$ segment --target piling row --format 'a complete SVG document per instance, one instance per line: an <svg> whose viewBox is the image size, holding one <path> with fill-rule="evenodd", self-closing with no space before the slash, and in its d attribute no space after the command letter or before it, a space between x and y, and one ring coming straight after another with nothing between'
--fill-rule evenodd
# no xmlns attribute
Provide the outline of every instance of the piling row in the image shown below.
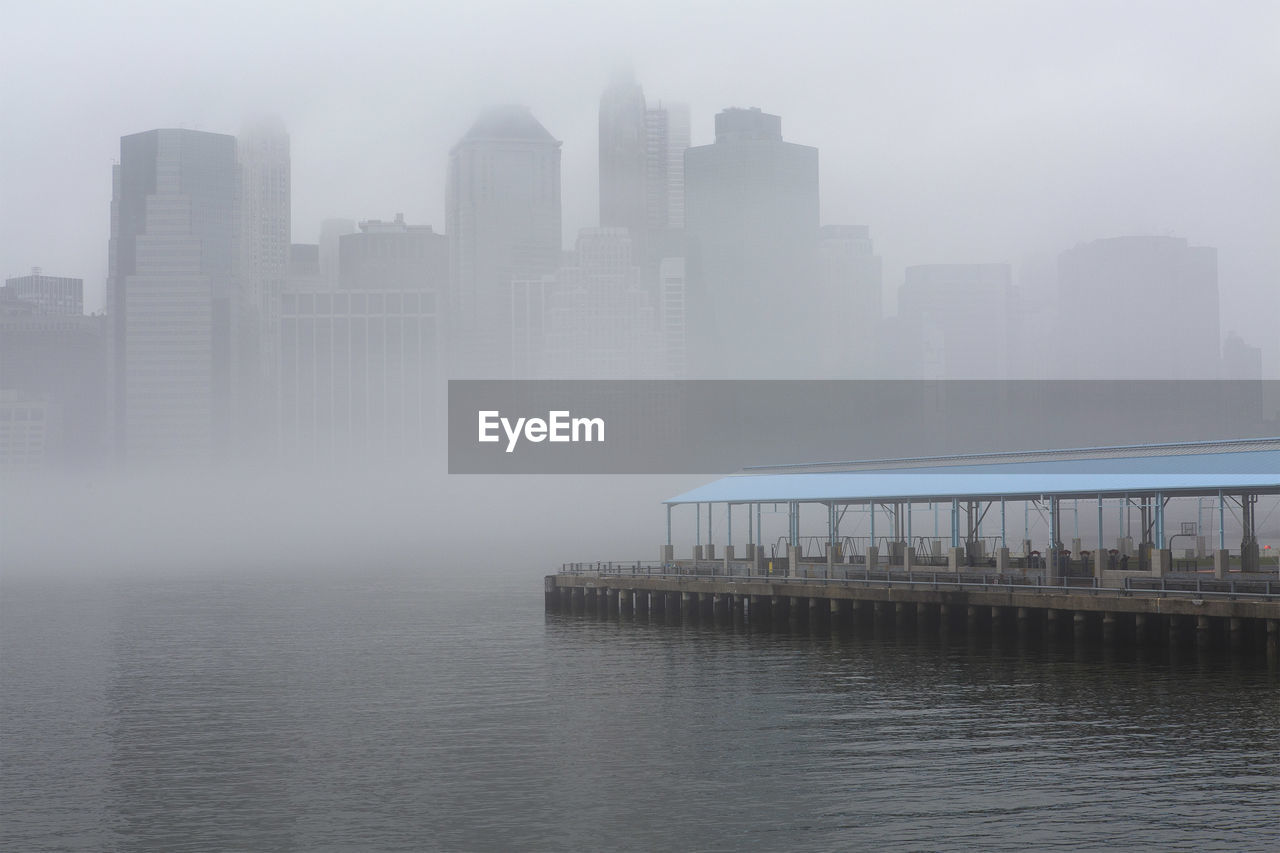
<svg viewBox="0 0 1280 853"><path fill-rule="evenodd" d="M693 583L600 576L554 575L546 577L545 595L547 612L624 619L643 619L671 624L749 625L765 629L811 630L819 632L890 628L898 632L989 634L1041 634L1047 637L1121 645L1190 644L1227 647L1234 651L1264 651L1273 658L1280 650L1280 602L1268 600L1220 600L1175 599L1104 593L986 592L929 589L907 590L869 586L843 587L788 583L742 584L708 582Z"/></svg>

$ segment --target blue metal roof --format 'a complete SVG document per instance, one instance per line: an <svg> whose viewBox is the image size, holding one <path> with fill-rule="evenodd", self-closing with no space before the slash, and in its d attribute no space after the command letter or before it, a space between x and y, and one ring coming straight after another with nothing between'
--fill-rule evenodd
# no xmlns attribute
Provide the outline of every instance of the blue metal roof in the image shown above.
<svg viewBox="0 0 1280 853"><path fill-rule="evenodd" d="M1263 492L1280 490L1280 444L1273 440L1262 443L1231 443L1249 449L1224 451L1225 443L1125 448L1097 448L1086 451L1054 451L1067 457L1026 461L949 464L929 464L928 460L894 460L888 463L838 463L854 470L825 470L826 466L795 466L811 470L751 469L714 481L667 500L669 504L701 502L746 502L908 500L948 500L954 498L1037 497L1051 495L1101 495L1167 493Z"/></svg>

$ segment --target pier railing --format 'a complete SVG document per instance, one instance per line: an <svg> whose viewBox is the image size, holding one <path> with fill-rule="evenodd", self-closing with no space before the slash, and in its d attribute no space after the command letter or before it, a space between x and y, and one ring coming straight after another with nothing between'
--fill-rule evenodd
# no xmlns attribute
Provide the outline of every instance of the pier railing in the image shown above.
<svg viewBox="0 0 1280 853"><path fill-rule="evenodd" d="M723 561L683 561L676 563L635 561L631 562L562 563L561 574L607 577L655 578L689 582L708 579L747 583L776 582L792 585L856 585L899 586L909 589L975 588L987 591L999 590L1048 591L1136 596L1280 600L1280 581L1262 580L1151 578L1126 577L1122 586L1103 586L1096 577L1064 577L1054 580L1016 575L933 572L895 572L845 569L835 577L740 573L725 570Z"/></svg>

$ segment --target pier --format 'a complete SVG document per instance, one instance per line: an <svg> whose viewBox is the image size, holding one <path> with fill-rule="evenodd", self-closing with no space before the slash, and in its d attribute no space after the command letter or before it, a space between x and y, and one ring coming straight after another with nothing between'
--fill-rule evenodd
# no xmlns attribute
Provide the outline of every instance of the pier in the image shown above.
<svg viewBox="0 0 1280 853"><path fill-rule="evenodd" d="M1280 509L1280 439L1254 439L747 468L666 501L666 537L657 562L567 564L544 581L547 611L686 621L719 619L761 626L806 626L819 631L888 623L899 629L958 631L1041 631L1112 643L1192 642L1275 653L1280 637L1280 566L1259 543L1258 503ZM693 509L692 535L678 558L673 513ZM765 520L785 520L786 532L766 535Z"/></svg>
<svg viewBox="0 0 1280 853"><path fill-rule="evenodd" d="M858 572L834 578L712 574L689 561L683 565L652 563L616 564L567 564L544 580L547 612L614 618L649 619L669 623L746 624L765 629L783 627L824 632L890 626L896 630L960 632L1040 632L1048 635L1116 644L1176 644L1225 645L1234 650L1264 652L1274 659L1280 646L1280 582L1273 579L1215 581L1198 578L1172 578L1111 588L1080 580L1047 585L1023 577L943 572Z"/></svg>

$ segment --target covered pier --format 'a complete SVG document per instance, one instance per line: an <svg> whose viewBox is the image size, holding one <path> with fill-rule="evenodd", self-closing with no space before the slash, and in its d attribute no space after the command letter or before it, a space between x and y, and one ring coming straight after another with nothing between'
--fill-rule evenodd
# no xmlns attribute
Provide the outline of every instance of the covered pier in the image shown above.
<svg viewBox="0 0 1280 853"><path fill-rule="evenodd" d="M1279 438L825 463L746 469L666 500L667 537L659 558L663 566L754 576L840 578L860 571L913 572L932 568L953 573L977 569L1052 584L1087 577L1097 586L1123 585L1126 579L1213 571L1215 578L1275 576L1274 549L1263 549L1258 536L1258 506L1274 513L1280 494L1280 442ZM688 550L678 554L674 530L683 517Z"/></svg>
<svg viewBox="0 0 1280 853"><path fill-rule="evenodd" d="M767 626L957 628L973 632L1042 626L1050 637L1070 623L1077 639L1099 636L1103 641L1144 643L1164 635L1172 644L1191 633L1206 644L1221 636L1233 649L1263 648L1271 660L1280 656L1280 576L1258 533L1280 503L1280 439L1152 445L750 468L665 501L668 532L658 562L570 563L546 578L546 606L550 612L671 621L724 620Z"/></svg>

